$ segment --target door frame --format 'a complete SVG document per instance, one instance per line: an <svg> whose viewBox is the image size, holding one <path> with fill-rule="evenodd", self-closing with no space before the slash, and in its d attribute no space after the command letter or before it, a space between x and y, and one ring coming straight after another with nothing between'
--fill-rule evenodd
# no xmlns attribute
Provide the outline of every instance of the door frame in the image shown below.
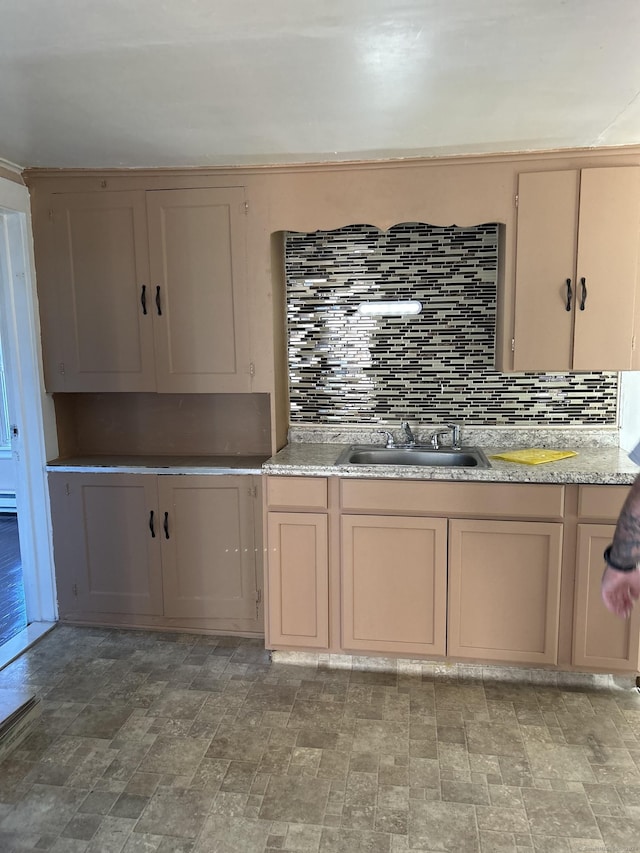
<svg viewBox="0 0 640 853"><path fill-rule="evenodd" d="M22 560L28 629L9 643L11 660L58 619L46 464L48 459L58 455L53 399L45 393L42 363L29 194L25 185L0 176L0 336L2 340L11 421L18 433L12 437L12 450L16 465L16 498ZM0 651L0 666L6 663L7 654Z"/></svg>

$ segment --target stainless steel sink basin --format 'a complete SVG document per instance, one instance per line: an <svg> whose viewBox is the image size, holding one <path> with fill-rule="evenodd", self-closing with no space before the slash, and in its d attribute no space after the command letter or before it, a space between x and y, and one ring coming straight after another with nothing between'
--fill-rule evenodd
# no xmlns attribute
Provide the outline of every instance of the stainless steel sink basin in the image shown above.
<svg viewBox="0 0 640 853"><path fill-rule="evenodd" d="M418 446L389 448L378 445L352 445L340 454L336 462L339 465L404 465L438 467L472 467L489 468L490 464L481 450L475 447L465 447L455 450L450 447L435 449L430 446Z"/></svg>

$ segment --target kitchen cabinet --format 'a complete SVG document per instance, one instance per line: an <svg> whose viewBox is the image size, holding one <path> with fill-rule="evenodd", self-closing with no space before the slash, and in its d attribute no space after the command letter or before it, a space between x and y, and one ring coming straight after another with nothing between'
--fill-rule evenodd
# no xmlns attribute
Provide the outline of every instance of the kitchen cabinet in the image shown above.
<svg viewBox="0 0 640 853"><path fill-rule="evenodd" d="M260 630L254 514L254 488L250 477L238 475L168 475L59 472L49 474L53 529L54 550L61 619L109 624L115 616L126 617L126 624L198 627L235 632Z"/></svg>
<svg viewBox="0 0 640 853"><path fill-rule="evenodd" d="M448 653L458 658L505 661L533 664L557 664L562 546L562 524L534 521L511 521L452 519L449 523L449 548Z"/></svg>
<svg viewBox="0 0 640 853"><path fill-rule="evenodd" d="M344 480L341 484L342 534L343 646L373 651L398 651L447 655L458 658L530 663L555 662L557 658L564 487L555 485L466 483L390 480ZM371 573L371 586L387 597L374 606L375 593L368 586L367 571ZM390 560L397 588L384 573ZM411 643L405 636L421 637L422 642ZM370 624L377 621L378 637ZM405 610L406 622L401 619L400 608ZM434 640L430 649L430 626ZM357 645L350 645L355 632ZM384 619L385 606L390 612ZM394 548L398 555L393 563Z"/></svg>
<svg viewBox="0 0 640 853"><path fill-rule="evenodd" d="M277 645L295 648L327 649L329 645L329 577L327 499L327 482L325 478L268 477L266 487L266 524L268 599L267 643L270 648Z"/></svg>
<svg viewBox="0 0 640 853"><path fill-rule="evenodd" d="M70 613L94 614L161 615L163 611L162 569L160 555L161 543L158 516L156 478L148 475L92 474L50 474L49 479L57 586L60 614L62 620ZM150 525L155 525L155 535L151 535Z"/></svg>
<svg viewBox="0 0 640 853"><path fill-rule="evenodd" d="M638 246L640 238L640 165L523 173L518 178L518 192L513 369L517 371L626 370L633 368L636 328L638 280Z"/></svg>
<svg viewBox="0 0 640 853"><path fill-rule="evenodd" d="M225 393L251 390L247 299L244 189L239 187L52 194L48 225L46 262L38 274L44 312L46 385L49 391L137 391Z"/></svg>
<svg viewBox="0 0 640 853"><path fill-rule="evenodd" d="M635 607L629 619L623 620L613 615L603 606L600 591L600 581L604 567L603 552L612 539L615 529L615 522L628 492L628 487L603 487L585 486L580 488L579 517L577 540L574 631L573 638L573 664L612 672L638 670L640 664L640 612Z"/></svg>
<svg viewBox="0 0 640 853"><path fill-rule="evenodd" d="M446 650L447 528L446 519L365 515L343 515L341 521L342 577L342 646L347 650L444 655Z"/></svg>
<svg viewBox="0 0 640 853"><path fill-rule="evenodd" d="M327 648L328 625L338 625L328 646L335 651L434 656L535 664L557 663L565 486L553 484L525 484L343 478L327 493L327 478L267 476L266 481L267 572L268 578L268 648ZM336 555L327 565L327 532L329 555Z"/></svg>

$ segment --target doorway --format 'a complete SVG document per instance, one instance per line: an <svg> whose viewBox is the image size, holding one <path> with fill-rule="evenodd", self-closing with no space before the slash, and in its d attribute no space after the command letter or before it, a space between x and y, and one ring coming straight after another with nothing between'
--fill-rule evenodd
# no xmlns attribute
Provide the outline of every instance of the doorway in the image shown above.
<svg viewBox="0 0 640 853"><path fill-rule="evenodd" d="M0 647L0 667L12 660L54 624L57 616L46 471L46 459L58 454L52 402L44 392L41 363L30 217L30 200L27 188L15 181L0 177L0 337L4 358L10 426L11 454L14 462L17 521L24 590L25 627Z"/></svg>

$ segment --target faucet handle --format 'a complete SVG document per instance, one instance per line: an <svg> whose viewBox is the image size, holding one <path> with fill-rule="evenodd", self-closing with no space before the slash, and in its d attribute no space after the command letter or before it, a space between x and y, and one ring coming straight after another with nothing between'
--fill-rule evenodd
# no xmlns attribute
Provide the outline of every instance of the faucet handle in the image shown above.
<svg viewBox="0 0 640 853"><path fill-rule="evenodd" d="M392 448L395 446L395 442L393 434L390 431L382 429L375 431L385 436L386 440L386 448Z"/></svg>

